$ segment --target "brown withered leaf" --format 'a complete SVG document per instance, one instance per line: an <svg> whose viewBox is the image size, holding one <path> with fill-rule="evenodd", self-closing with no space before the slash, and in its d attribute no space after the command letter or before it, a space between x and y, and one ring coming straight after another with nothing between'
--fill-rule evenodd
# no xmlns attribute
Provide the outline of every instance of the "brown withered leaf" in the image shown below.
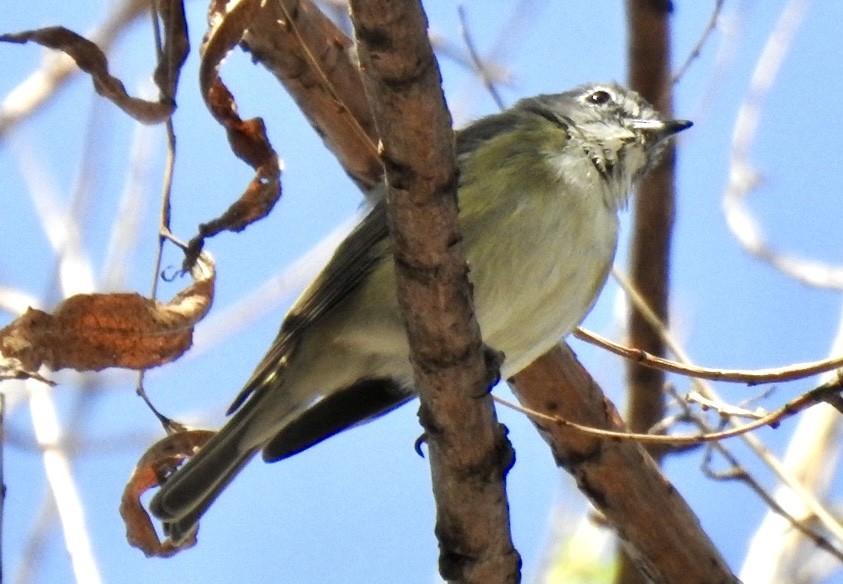
<svg viewBox="0 0 843 584"><path fill-rule="evenodd" d="M157 442L144 453L135 468L125 488L121 499L120 512L126 526L127 538L129 544L142 550L147 557L169 557L182 550L193 546L196 542L196 531L184 542L177 544L168 539L161 541L148 514L141 503L140 498L150 488L160 485L183 461L191 456L213 436L216 432L205 430L188 430L170 435Z"/></svg>
<svg viewBox="0 0 843 584"><path fill-rule="evenodd" d="M44 377L37 372L26 368L22 362L18 359L12 358L8 358L0 354L0 381L9 380L19 380L32 379L52 386L57 384Z"/></svg>
<svg viewBox="0 0 843 584"><path fill-rule="evenodd" d="M136 120L148 124L159 123L167 119L175 109L174 96L180 70L189 50L188 40L183 6L181 0L160 0L159 7L165 33L165 44L154 77L162 96L158 102L133 97L128 94L123 83L109 73L107 57L95 43L64 27L55 26L9 34L0 35L0 42L19 43L34 42L45 47L61 51L71 57L82 70L90 74L97 93L108 99Z"/></svg>
<svg viewBox="0 0 843 584"><path fill-rule="evenodd" d="M235 155L255 169L256 173L244 192L221 216L201 225L198 234L191 240L184 267L189 267L191 262L201 250L205 239L225 230L238 232L269 213L281 196L280 176L281 170L278 158L268 139L262 118L243 120L239 117L234 97L219 77L219 67L226 54L240 42L252 19L257 13L261 3L257 0L244 0L234 3L213 2L209 19L210 25L202 51L200 70L200 88L206 104L213 116L226 130L230 146Z"/></svg>
<svg viewBox="0 0 843 584"><path fill-rule="evenodd" d="M214 284L214 266L211 257L203 253L192 272L194 283L165 304L134 293L82 294L71 297L60 304L52 314L32 308L0 331L0 356L18 363L17 377L23 376L25 370L32 378L43 363L53 369L99 370L109 367L145 369L175 360L191 346L193 325L207 313L213 298Z"/></svg>

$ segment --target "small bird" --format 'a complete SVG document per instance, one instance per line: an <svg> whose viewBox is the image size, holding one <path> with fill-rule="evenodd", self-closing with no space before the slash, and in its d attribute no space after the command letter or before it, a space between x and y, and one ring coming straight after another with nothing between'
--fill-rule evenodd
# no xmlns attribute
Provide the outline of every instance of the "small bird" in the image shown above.
<svg viewBox="0 0 843 584"><path fill-rule="evenodd" d="M459 213L464 252L469 263L476 314L485 344L505 354L500 373L505 379L518 373L572 331L591 309L607 278L617 246L619 212L637 181L657 162L667 138L693 125L687 120L665 120L636 93L614 83L585 85L564 93L523 99L506 111L480 119L456 134ZM347 428L381 415L415 396L408 344L395 292L394 271L384 204L378 203L339 246L330 261L289 310L272 345L228 411L234 415L202 449L166 480L149 505L173 542L183 541L231 480L259 450L267 463L289 457Z"/></svg>

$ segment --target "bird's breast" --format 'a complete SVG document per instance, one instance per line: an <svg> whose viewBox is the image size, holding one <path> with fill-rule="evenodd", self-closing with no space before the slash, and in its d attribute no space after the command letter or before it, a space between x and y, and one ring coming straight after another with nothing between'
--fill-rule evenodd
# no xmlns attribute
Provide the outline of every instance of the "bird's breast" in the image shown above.
<svg viewBox="0 0 843 584"><path fill-rule="evenodd" d="M493 234L479 232L474 224L463 225L464 238L474 290L475 307L485 343L507 354L502 372L505 378L515 374L553 346L583 319L592 306L604 283L613 259L617 240L617 212L605 205L602 195L559 183L556 189L540 193L509 194L511 202L495 212L509 214L489 224L497 225ZM478 224L486 223L481 218L473 217Z"/></svg>

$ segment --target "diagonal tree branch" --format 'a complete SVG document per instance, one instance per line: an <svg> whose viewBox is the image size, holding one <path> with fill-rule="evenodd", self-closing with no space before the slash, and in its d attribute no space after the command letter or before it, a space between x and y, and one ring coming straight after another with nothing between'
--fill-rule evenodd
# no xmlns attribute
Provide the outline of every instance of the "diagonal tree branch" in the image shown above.
<svg viewBox="0 0 843 584"><path fill-rule="evenodd" d="M696 516L681 496L661 474L656 464L641 445L632 442L597 439L565 427L536 425L550 446L556 462L574 476L580 489L615 528L635 566L649 581L658 584L690 582L711 584L737 582L717 550L702 529ZM564 344L543 356L514 380L514 391L524 406L582 424L599 428L621 430L625 428L619 415L568 346Z"/></svg>

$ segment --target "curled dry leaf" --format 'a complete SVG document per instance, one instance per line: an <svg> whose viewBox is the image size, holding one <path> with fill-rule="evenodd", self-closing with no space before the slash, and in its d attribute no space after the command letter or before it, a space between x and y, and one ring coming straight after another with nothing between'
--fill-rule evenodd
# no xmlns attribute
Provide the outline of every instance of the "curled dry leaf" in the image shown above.
<svg viewBox="0 0 843 584"><path fill-rule="evenodd" d="M220 216L200 226L198 234L190 243L184 266L189 266L203 246L204 239L225 230L237 232L267 215L280 197L280 179L281 167L276 153L269 142L263 120L259 118L244 120L239 117L234 97L219 77L219 67L226 54L239 43L260 7L259 0L240 0L226 4L219 2L213 3L209 18L210 26L203 49L200 70L200 88L206 104L214 117L226 130L230 146L235 155L255 169L256 173L243 194Z"/></svg>
<svg viewBox="0 0 843 584"><path fill-rule="evenodd" d="M0 381L17 379L19 380L30 379L34 379L48 385L56 385L52 381L42 376L37 372L26 368L22 362L18 359L12 358L8 358L0 354Z"/></svg>
<svg viewBox="0 0 843 584"><path fill-rule="evenodd" d="M32 378L43 363L52 369L100 370L109 367L145 369L175 360L191 346L193 326L207 313L213 299L214 283L214 264L209 255L203 253L192 271L193 283L166 304L134 293L82 294L69 298L59 305L52 314L31 308L19 318L0 331L0 357L18 363L16 377L20 378L24 370Z"/></svg>
<svg viewBox="0 0 843 584"><path fill-rule="evenodd" d="M169 435L156 443L144 453L135 468L125 488L121 499L120 512L126 526L128 543L142 550L147 557L169 557L182 550L193 546L196 542L196 531L184 542L176 544L167 538L162 542L158 536L149 515L140 503L140 497L149 489L159 485L186 459L191 456L213 436L216 432L205 430L189 430Z"/></svg>
<svg viewBox="0 0 843 584"><path fill-rule="evenodd" d="M143 123L159 123L167 119L175 109L174 95L180 70L189 50L188 40L183 6L180 0L160 0L159 11L162 16L165 34L165 44L154 77L162 95L158 102L144 100L128 95L123 83L109 73L107 57L96 44L65 27L55 26L9 34L0 35L0 41L21 44L33 42L45 47L61 51L71 57L81 69L91 75L95 90L135 119Z"/></svg>

